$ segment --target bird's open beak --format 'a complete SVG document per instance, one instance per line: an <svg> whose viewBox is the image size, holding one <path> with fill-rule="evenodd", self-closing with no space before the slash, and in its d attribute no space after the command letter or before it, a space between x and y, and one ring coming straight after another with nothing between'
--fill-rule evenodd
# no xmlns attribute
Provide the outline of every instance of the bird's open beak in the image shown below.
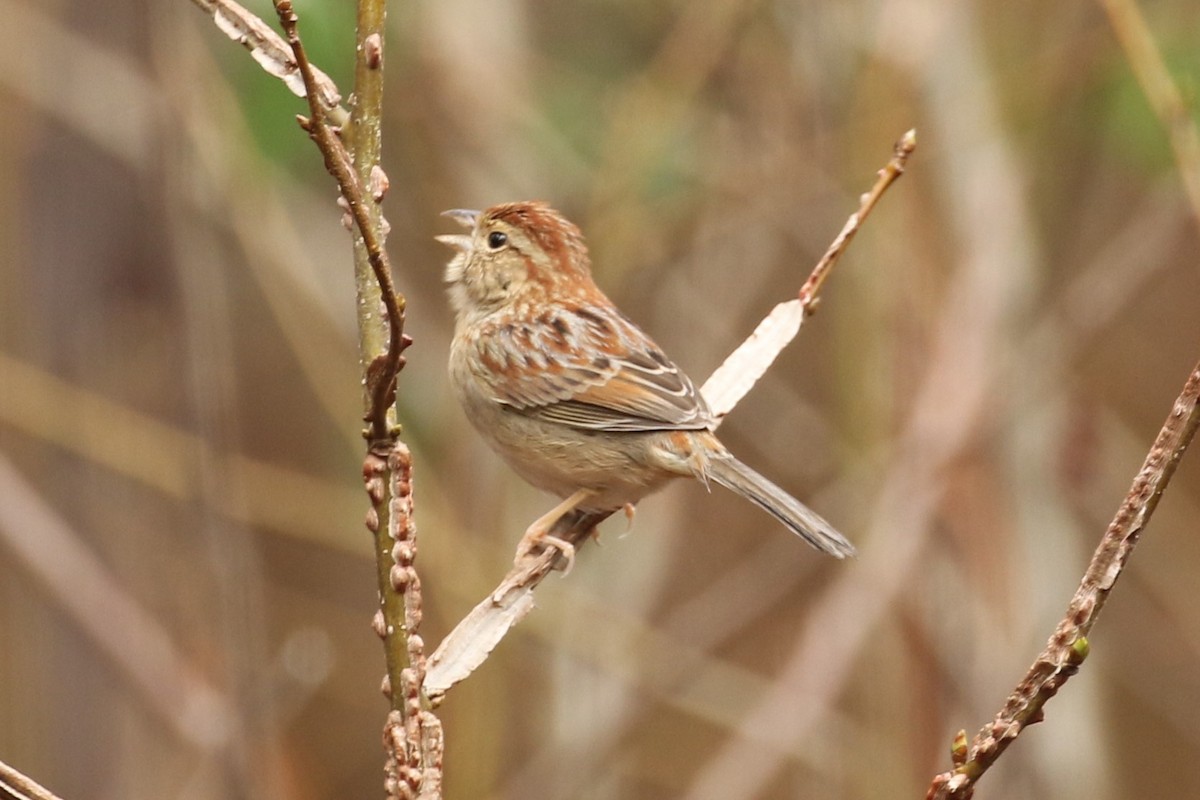
<svg viewBox="0 0 1200 800"><path fill-rule="evenodd" d="M474 229L478 222L481 212L477 210L461 209L453 209L442 212L442 216L449 217L457 222L465 228Z"/></svg>
<svg viewBox="0 0 1200 800"><path fill-rule="evenodd" d="M472 240L470 236L461 234L449 234L447 235L440 235L433 237L438 241L460 252L467 253L471 248L472 244Z"/></svg>
<svg viewBox="0 0 1200 800"><path fill-rule="evenodd" d="M476 226L481 212L475 210L461 209L453 209L442 212L442 216L448 217L465 227L473 230ZM460 234L450 234L433 237L438 241L462 253L466 253L471 249L472 239L470 235Z"/></svg>

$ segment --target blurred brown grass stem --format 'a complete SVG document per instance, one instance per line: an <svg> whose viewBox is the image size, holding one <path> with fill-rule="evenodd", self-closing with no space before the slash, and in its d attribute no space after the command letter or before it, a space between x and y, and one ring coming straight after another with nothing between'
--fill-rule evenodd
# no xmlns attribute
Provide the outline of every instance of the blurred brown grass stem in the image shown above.
<svg viewBox="0 0 1200 800"><path fill-rule="evenodd" d="M1200 135L1192 115L1192 111L1173 79L1140 9L1134 0L1098 0L1105 11L1139 85L1153 111L1165 129L1195 221L1200 225Z"/></svg>
<svg viewBox="0 0 1200 800"><path fill-rule="evenodd" d="M129 591L61 514L26 480L8 459L0 455L0 541L16 562L22 564L56 600L141 696L145 703L178 737L202 749L213 750L228 744L238 717L229 697L212 685L176 642L171 630Z"/></svg>
<svg viewBox="0 0 1200 800"><path fill-rule="evenodd" d="M1046 645L993 721L981 729L968 749L961 733L953 750L957 768L934 777L926 800L970 800L975 784L1026 727L1043 719L1044 705L1078 669L1090 650L1087 637L1200 424L1200 363L1196 364L1166 419L1130 489L1103 536L1065 613Z"/></svg>
<svg viewBox="0 0 1200 800"><path fill-rule="evenodd" d="M355 89L349 128L343 134L348 141L357 188L349 190L348 180L335 174L355 219L358 235L354 239L356 288L358 299L360 357L366 370L368 392L375 395L369 399L368 418L374 428L373 436L380 439L386 430L387 392L394 394L394 381L402 363L405 298L395 291L390 264L383 245L387 232L379 206L386 188L386 180L380 167L382 142L381 131L383 91L383 45L385 30L386 0L360 0L357 5ZM378 354L385 352L388 359L372 387L372 365ZM387 311L387 320L379 319L375 311L382 301ZM363 187L370 187L375 202L369 203L363 195ZM339 138L333 137L329 145L344 152Z"/></svg>
<svg viewBox="0 0 1200 800"><path fill-rule="evenodd" d="M938 182L950 209L947 230L938 234L961 243L956 266L930 318L928 337L893 447L904 455L880 475L860 557L844 567L808 606L804 626L770 692L745 710L740 724L719 751L708 757L684 796L692 800L757 795L779 776L782 764L773 755L749 743L742 731L763 728L795 746L825 737L823 722L851 681L858 662L877 645L879 625L920 581L925 565L936 555L935 538L942 504L951 487L945 477L975 438L1000 378L1000 364L986 355L1013 336L1010 322L1023 306L1031 267L1030 232L1021 189L1021 168L1002 131L991 86L978 58L980 50L969 7L947 3L941 23L950 70L941 61L929 61L921 78L933 99L927 131L934 141L962 141L962 147L941 151L942 168L924 174ZM963 116L959 111L963 103L973 103L978 113ZM900 272L899 283L912 280L908 272Z"/></svg>

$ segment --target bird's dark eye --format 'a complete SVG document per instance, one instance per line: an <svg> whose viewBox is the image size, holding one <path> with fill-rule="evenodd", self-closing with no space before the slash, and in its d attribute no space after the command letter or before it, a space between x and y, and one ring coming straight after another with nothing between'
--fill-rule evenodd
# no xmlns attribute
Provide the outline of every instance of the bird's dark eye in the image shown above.
<svg viewBox="0 0 1200 800"><path fill-rule="evenodd" d="M498 231L493 231L488 235L487 240L488 245L491 249L496 250L501 248L507 243L508 239L507 235L505 233Z"/></svg>

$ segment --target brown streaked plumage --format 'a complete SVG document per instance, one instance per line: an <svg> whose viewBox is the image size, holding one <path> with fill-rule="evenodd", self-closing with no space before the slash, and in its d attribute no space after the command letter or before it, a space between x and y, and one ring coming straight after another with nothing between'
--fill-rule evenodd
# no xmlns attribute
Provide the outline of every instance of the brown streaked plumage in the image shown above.
<svg viewBox="0 0 1200 800"><path fill-rule="evenodd" d="M458 251L445 270L457 319L449 369L456 394L472 422L493 448L529 483L563 497L564 502L533 524L522 540L517 559L549 542L571 559L570 545L546 535L559 516L574 508L608 512L636 502L674 477L689 477L716 482L758 504L818 549L840 558L854 553L852 545L817 514L736 459L714 435L712 414L692 382L593 282L588 253L579 229L542 201L500 204L481 212L457 210L445 213L470 229L470 233L437 237Z"/></svg>

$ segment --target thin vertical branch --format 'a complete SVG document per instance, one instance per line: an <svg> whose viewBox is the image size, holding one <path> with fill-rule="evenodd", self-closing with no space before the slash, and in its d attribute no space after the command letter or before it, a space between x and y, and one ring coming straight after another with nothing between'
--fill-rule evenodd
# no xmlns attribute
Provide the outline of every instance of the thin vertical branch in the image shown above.
<svg viewBox="0 0 1200 800"><path fill-rule="evenodd" d="M396 440L384 462L378 461L373 450L366 462L376 470L366 481L373 503L385 492L390 496L389 511L390 529L380 529L376 519L367 520L378 542L377 562L380 566L380 584L381 605L374 622L376 631L385 642L389 668L384 688L393 706L384 728L384 744L390 758L386 766L387 797L440 798L443 749L441 723L430 710L422 689L426 671L426 661L422 637L418 633L423 613L419 577L413 565L416 554L416 528L413 510L411 454L403 442Z"/></svg>
<svg viewBox="0 0 1200 800"><path fill-rule="evenodd" d="M298 19L289 0L276 0L275 6L304 82L312 118L299 120L324 155L326 167L339 184L343 206L348 210L355 232L355 263L361 359L364 373L368 450L363 467L364 486L372 503L365 523L374 536L380 606L373 623L384 644L387 668L383 689L392 707L383 731L388 758L385 787L389 798L414 797L433 799L441 798L442 730L422 691L425 669L424 645L418 631L421 615L420 582L413 566L416 553L416 531L413 513L411 456L400 438L394 410L397 375L404 365L403 352L411 341L403 334L405 298L394 289L390 262L384 244L387 226L380 209L389 182L380 165L384 0L360 0L358 14L356 84L349 136L352 154L342 142L342 131L330 126L326 112L316 100L314 73L297 31Z"/></svg>
<svg viewBox="0 0 1200 800"><path fill-rule="evenodd" d="M276 8L307 88L311 119L300 118L300 123L322 152L327 169L338 182L344 202L358 231L364 256L378 284L375 295L382 303L386 313L387 349L383 348L381 339L370 333L359 333L366 348L361 351L366 371L367 409L365 417L370 426L368 437L375 442L391 439L389 412L394 401L395 379L403 364L403 351L409 344L403 333L405 299L394 289L390 260L384 246L383 220L377 208L386 193L387 181L377 163L367 169L368 181L360 179L358 168L342 141L340 131L330 126L326 112L317 99L315 75L297 31L298 19L289 0L276 0ZM381 324L373 307L364 302L360 286L359 318L363 331L378 330ZM377 38L378 54L373 66L377 71L382 65L382 41ZM357 129L369 129L371 124L359 124ZM369 202L363 186L369 187L371 195Z"/></svg>
<svg viewBox="0 0 1200 800"><path fill-rule="evenodd" d="M395 337L403 333L405 298L392 287L390 266L385 281L375 266L375 251L382 251L388 228L379 207L387 188L387 179L381 168L384 35L386 0L359 0L357 10L355 86L351 108L350 123L344 135L351 154L353 171L359 186L369 188L372 202L362 204L367 220L355 219L359 233L354 238L354 253L360 357L367 376L367 418L373 423L372 438L382 438L386 429L374 391L394 380L400 366L376 362L381 353L398 355L403 346ZM387 318L382 318L379 312L381 301L386 308ZM353 212L353 201L346 196ZM382 368L383 374L373 375Z"/></svg>

